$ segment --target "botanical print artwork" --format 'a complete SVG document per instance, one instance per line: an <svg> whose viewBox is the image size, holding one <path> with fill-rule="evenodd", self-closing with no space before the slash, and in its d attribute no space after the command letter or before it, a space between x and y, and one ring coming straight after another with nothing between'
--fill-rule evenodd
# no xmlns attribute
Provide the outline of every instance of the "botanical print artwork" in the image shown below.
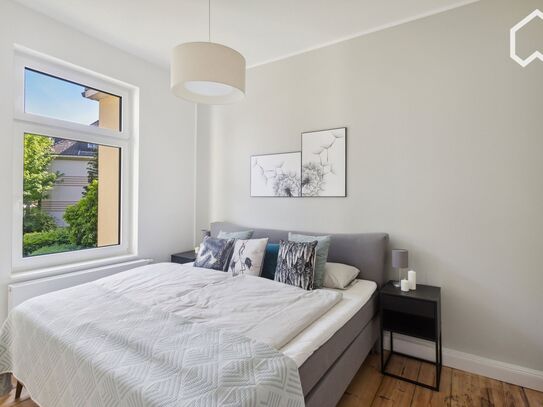
<svg viewBox="0 0 543 407"><path fill-rule="evenodd" d="M268 197L272 196L279 197L297 197L301 195L301 152L293 152L291 153L284 153L254 156L251 157L251 197Z"/></svg>
<svg viewBox="0 0 543 407"><path fill-rule="evenodd" d="M325 196L346 197L346 128L338 128L336 129L302 133L302 171L301 181L302 196Z"/></svg>

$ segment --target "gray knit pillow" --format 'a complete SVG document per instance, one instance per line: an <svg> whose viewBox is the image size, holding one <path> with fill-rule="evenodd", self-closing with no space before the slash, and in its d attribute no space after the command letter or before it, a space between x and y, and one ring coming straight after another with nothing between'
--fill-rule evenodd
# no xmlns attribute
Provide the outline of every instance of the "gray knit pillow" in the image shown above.
<svg viewBox="0 0 543 407"><path fill-rule="evenodd" d="M277 265L275 276L275 281L295 286L307 290L313 290L316 252L317 241L307 242L301 242L285 241L281 240L279 249Z"/></svg>

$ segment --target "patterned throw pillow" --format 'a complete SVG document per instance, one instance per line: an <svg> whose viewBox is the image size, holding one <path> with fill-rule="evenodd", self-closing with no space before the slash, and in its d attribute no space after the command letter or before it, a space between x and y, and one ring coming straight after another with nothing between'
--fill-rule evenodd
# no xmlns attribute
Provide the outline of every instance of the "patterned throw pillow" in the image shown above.
<svg viewBox="0 0 543 407"><path fill-rule="evenodd" d="M230 261L229 269L234 276L242 274L247 274L256 276L260 276L267 244L269 238L261 238L263 239L240 240L236 240L234 247L233 255Z"/></svg>
<svg viewBox="0 0 543 407"><path fill-rule="evenodd" d="M322 288L324 281L325 265L327 261L329 249L331 241L331 236L315 236L296 234L289 232L288 241L305 242L317 241L316 254L316 259L314 281L314 288Z"/></svg>
<svg viewBox="0 0 543 407"><path fill-rule="evenodd" d="M235 243L235 239L222 239L210 237L206 237L200 246L197 257L194 263L194 267L206 268L216 270L227 271L229 263Z"/></svg>
<svg viewBox="0 0 543 407"><path fill-rule="evenodd" d="M275 276L275 281L280 282L299 287L306 290L313 290L316 251L317 241L309 242L301 242L285 241L281 240L280 245Z"/></svg>

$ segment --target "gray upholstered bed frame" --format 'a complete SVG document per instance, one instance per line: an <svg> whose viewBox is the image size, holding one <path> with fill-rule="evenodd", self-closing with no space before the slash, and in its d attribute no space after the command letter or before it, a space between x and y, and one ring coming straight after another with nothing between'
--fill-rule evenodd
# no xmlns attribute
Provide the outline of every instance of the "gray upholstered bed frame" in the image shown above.
<svg viewBox="0 0 543 407"><path fill-rule="evenodd" d="M379 338L378 303L377 291L363 308L359 311L323 345L306 360L299 370L307 407L331 407L336 406L357 371ZM381 233L341 234L298 232L313 235L332 235L328 261L347 264L357 267L360 271L359 278L375 281L379 287L385 282L385 263L388 246L388 234ZM257 228L237 225L225 222L216 222L211 224L211 235L215 236L221 231L229 231L254 230L253 238L269 237L271 243L277 243L281 240L287 240L289 231Z"/></svg>

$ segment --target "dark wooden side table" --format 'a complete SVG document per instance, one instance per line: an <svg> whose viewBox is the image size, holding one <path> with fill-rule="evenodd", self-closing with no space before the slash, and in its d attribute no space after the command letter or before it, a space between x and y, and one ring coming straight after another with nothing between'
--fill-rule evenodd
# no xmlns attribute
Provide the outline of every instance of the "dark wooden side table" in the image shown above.
<svg viewBox="0 0 543 407"><path fill-rule="evenodd" d="M196 254L194 250L183 252L182 252L174 254L171 255L171 262L176 263L183 264L187 263L194 262L196 258Z"/></svg>
<svg viewBox="0 0 543 407"><path fill-rule="evenodd" d="M403 292L390 281L381 288L380 295L381 339L381 370L383 374L437 391L439 391L442 362L441 303L441 288L437 287L418 284L416 290ZM435 386L430 385L396 375L386 371L388 363L393 354L411 358L433 364L436 370L435 381ZM394 350L393 333L396 333L434 342L435 346L435 361L426 360L395 351ZM385 361L384 355L384 331L390 331L390 352Z"/></svg>

